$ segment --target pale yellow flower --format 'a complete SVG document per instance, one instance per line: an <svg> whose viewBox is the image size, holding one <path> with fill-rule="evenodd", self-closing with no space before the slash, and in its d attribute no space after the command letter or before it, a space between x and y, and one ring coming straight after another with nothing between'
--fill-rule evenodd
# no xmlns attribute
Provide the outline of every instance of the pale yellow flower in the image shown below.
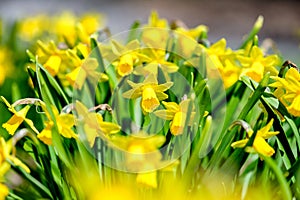
<svg viewBox="0 0 300 200"><path fill-rule="evenodd" d="M252 146L253 148L256 152L265 156L272 156L275 152L275 150L264 140L267 139L268 139L273 136L278 134L279 133L278 131L272 132L274 131L269 131L272 126L273 122L273 118L268 124L259 130L257 132ZM253 130L249 130L247 134L247 138L242 140L237 141L231 144L232 147L235 148L241 148L245 147L249 140L249 139L253 134ZM246 151L251 151L251 149L247 148L246 147Z"/></svg>
<svg viewBox="0 0 300 200"><path fill-rule="evenodd" d="M157 108L160 104L159 101L168 98L168 94L163 93L170 88L173 84L172 82L168 82L163 84L158 84L157 78L156 78L154 74L150 74L143 82L144 83L135 83L131 81L128 80L128 84L133 88L123 94L123 97L128 98L135 99L139 97L142 97L141 106L143 111L147 113L151 112Z"/></svg>

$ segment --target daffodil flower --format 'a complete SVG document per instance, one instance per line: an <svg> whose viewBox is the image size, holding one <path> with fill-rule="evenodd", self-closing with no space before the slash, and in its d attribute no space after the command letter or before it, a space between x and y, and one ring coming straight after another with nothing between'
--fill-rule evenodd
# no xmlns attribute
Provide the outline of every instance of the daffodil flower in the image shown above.
<svg viewBox="0 0 300 200"><path fill-rule="evenodd" d="M270 72L272 76L273 75L277 75L278 73L276 67L275 67L279 60L277 55L274 55L264 56L262 50L257 46L253 46L250 52L250 55L237 55L237 59L238 59L242 66L242 69L241 76L245 75L257 82L261 81L265 73Z"/></svg>
<svg viewBox="0 0 300 200"><path fill-rule="evenodd" d="M275 153L275 150L264 140L267 139L268 139L273 136L278 134L280 132L276 131L269 131L272 126L273 122L273 118L268 124L259 130L257 131L252 147L257 153L270 157L271 156ZM232 147L235 148L241 148L245 147L249 140L249 138L253 135L253 131L252 129L247 132L247 138L242 140L237 141L231 144ZM251 153L251 148L246 148L246 151L250 151Z"/></svg>
<svg viewBox="0 0 300 200"><path fill-rule="evenodd" d="M155 115L166 120L171 120L170 125L170 132L174 135L179 135L183 133L184 128L186 121L188 109L190 105L188 105L192 102L188 99L182 101L178 104L174 102L162 102L166 109L167 110L159 110L154 112ZM193 112L192 110L190 117L190 119L188 125L191 125L193 121L195 114L194 110Z"/></svg>
<svg viewBox="0 0 300 200"><path fill-rule="evenodd" d="M94 58L88 58L83 61L82 60L82 65L79 67L77 67L72 71L66 75L66 78L72 86L73 85L75 88L80 89L81 89L86 80L89 80L94 82L97 81L103 82L108 80L108 76L106 74L98 72L97 70L98 66L98 61Z"/></svg>
<svg viewBox="0 0 300 200"><path fill-rule="evenodd" d="M148 20L148 24L144 26L145 28L144 30L143 28L142 39L142 40L145 44L150 45L156 48L160 48L165 49L167 42L168 34L167 30L169 27L167 20L159 18L159 16L157 12L153 11L149 17Z"/></svg>
<svg viewBox="0 0 300 200"><path fill-rule="evenodd" d="M9 194L9 190L6 185L5 185L1 183L0 184L0 200L5 200L7 195Z"/></svg>
<svg viewBox="0 0 300 200"><path fill-rule="evenodd" d="M168 99L168 95L163 92L167 90L174 84L171 82L167 82L163 84L158 84L158 82L154 74L150 74L143 82L144 83L135 83L131 81L127 80L128 84L133 88L128 91L124 93L123 92L123 97L128 98L135 99L139 97L142 97L141 104L142 110L147 113L152 112L160 105L160 100Z"/></svg>
<svg viewBox="0 0 300 200"><path fill-rule="evenodd" d="M57 47L53 41L50 41L49 44L45 44L41 41L39 41L37 42L38 46L37 55L39 56L39 60L43 65L48 72L53 76L56 76L64 67L65 61L67 57L66 55L66 51L58 48Z"/></svg>
<svg viewBox="0 0 300 200"><path fill-rule="evenodd" d="M277 88L274 93L274 94L286 107L289 113L295 116L299 117L300 115L300 75L298 71L294 68L290 68L286 73L284 78L274 76L270 77L276 81L269 86Z"/></svg>
<svg viewBox="0 0 300 200"><path fill-rule="evenodd" d="M9 111L13 113L13 115L6 123L2 124L2 127L6 129L10 135L14 135L16 131L23 122L24 122L36 133L38 133L38 131L35 127L31 119L26 118L26 116L31 106L27 105L25 107L18 111L11 105L10 104L2 95L1 97L2 101L5 103L8 108Z"/></svg>
<svg viewBox="0 0 300 200"><path fill-rule="evenodd" d="M191 29L186 29L182 27L180 27L176 28L176 32L178 35L179 49L177 50L181 53L179 53L182 57L187 58L193 55L194 51L198 44L198 40L199 36L205 33L206 34L208 30L208 28L207 27L203 25L200 25L196 27Z"/></svg>
<svg viewBox="0 0 300 200"><path fill-rule="evenodd" d="M12 139L6 142L3 137L0 137L0 177L4 177L2 176L10 169L10 165L7 161L7 160L11 161L14 165L21 167L23 169L28 173L30 173L30 169L21 161L16 157L13 155L11 155L12 149L13 151Z"/></svg>
<svg viewBox="0 0 300 200"><path fill-rule="evenodd" d="M113 60L116 60L112 63L115 67L116 65L116 70L119 76L123 77L124 76L129 74L133 72L134 66L139 64L143 62L145 60L146 56L145 56L139 52L141 48L138 40L133 40L128 43L129 44L123 45L114 40L112 40L111 43L111 48L113 56Z"/></svg>
<svg viewBox="0 0 300 200"><path fill-rule="evenodd" d="M143 51L144 55L148 56L146 62L148 63L144 66L136 67L135 71L134 72L135 74L142 75L146 76L150 74L154 74L156 77L158 73L158 68L162 68L161 69L165 76L168 81L169 77L168 79L168 73L174 73L178 71L179 67L175 64L172 62L166 61L166 50L161 49L157 49L150 47L149 48L145 48Z"/></svg>
<svg viewBox="0 0 300 200"><path fill-rule="evenodd" d="M131 171L138 172L136 180L138 184L150 188L157 188L157 171L155 170L162 162L162 156L158 148L162 146L165 142L165 137L161 135L149 135L142 132L138 132L140 133L133 134L129 136L125 136L117 135L111 140L116 146L126 151L125 157L126 161L126 165L127 169Z"/></svg>
<svg viewBox="0 0 300 200"><path fill-rule="evenodd" d="M62 113L60 115L56 107L52 106L52 111L54 115L55 119L55 123L51 118L51 116L47 110L46 113L48 120L49 121L45 122L45 127L42 131L42 132L37 135L38 138L46 144L49 145L53 144L52 143L52 132L55 125L57 126L59 134L66 138L78 138L78 136L72 129L75 123L75 119L73 115L72 114L68 114Z"/></svg>
<svg viewBox="0 0 300 200"><path fill-rule="evenodd" d="M89 112L89 111L81 102L77 101L75 107L78 115L78 119L83 123L83 127L85 132L86 138L92 148L94 145L96 137L103 136L107 136L111 134L115 134L119 132L121 128L120 126L116 124L111 122L107 122L103 121L103 118L101 114L93 112Z"/></svg>

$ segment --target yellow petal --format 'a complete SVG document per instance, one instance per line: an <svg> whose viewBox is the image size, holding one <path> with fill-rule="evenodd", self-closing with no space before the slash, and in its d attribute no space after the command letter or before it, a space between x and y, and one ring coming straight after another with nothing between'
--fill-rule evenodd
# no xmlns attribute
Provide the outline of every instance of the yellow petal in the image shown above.
<svg viewBox="0 0 300 200"><path fill-rule="evenodd" d="M159 117L166 120L172 120L175 114L175 112L168 110L157 110L159 111L155 111L154 114Z"/></svg>
<svg viewBox="0 0 300 200"><path fill-rule="evenodd" d="M7 186L1 183L0 184L0 200L2 200L7 199L5 197L9 194L9 190Z"/></svg>
<svg viewBox="0 0 300 200"><path fill-rule="evenodd" d="M244 140L240 140L232 143L231 146L231 147L236 148L241 148L245 147L245 146L249 140L250 139L242 139Z"/></svg>
<svg viewBox="0 0 300 200"><path fill-rule="evenodd" d="M186 113L179 111L181 112L177 112L174 117L172 123L171 121L171 125L170 130L173 135L178 135L182 134L184 129L186 117Z"/></svg>
<svg viewBox="0 0 300 200"><path fill-rule="evenodd" d="M97 129L94 129L96 128L89 126L87 123L85 126L84 124L84 129L86 138L89 143L91 147L93 147L95 142L96 137L98 136Z"/></svg>
<svg viewBox="0 0 300 200"><path fill-rule="evenodd" d="M289 112L290 113L295 116L298 117L300 116L300 95L296 95L298 96L293 100L291 105L287 107L287 108Z"/></svg>
<svg viewBox="0 0 300 200"><path fill-rule="evenodd" d="M121 56L120 60L118 64L117 70L119 75L122 76L124 76L130 74L133 70L133 58L131 54L126 54L122 56Z"/></svg>
<svg viewBox="0 0 300 200"><path fill-rule="evenodd" d="M257 136L254 141L253 146L255 150L259 153L263 155L271 157L269 156L271 156L275 153L274 149L261 137L259 137Z"/></svg>
<svg viewBox="0 0 300 200"><path fill-rule="evenodd" d="M157 108L160 104L155 92L153 88L151 87L144 87L142 93L142 99L141 103L142 109L146 112L151 112Z"/></svg>
<svg viewBox="0 0 300 200"><path fill-rule="evenodd" d="M44 65L44 66L49 72L52 76L54 76L58 73L60 65L61 65L61 59L60 57L56 55L53 55L49 57L49 58Z"/></svg>
<svg viewBox="0 0 300 200"><path fill-rule="evenodd" d="M9 132L9 134L13 135L24 120L26 117L28 111L30 107L31 106L27 105L19 111L15 111L17 112L5 123L1 126L4 128Z"/></svg>
<svg viewBox="0 0 300 200"><path fill-rule="evenodd" d="M140 173L137 175L136 182L141 185L145 187L156 188L157 188L157 173L155 170L154 172L142 173Z"/></svg>
<svg viewBox="0 0 300 200"><path fill-rule="evenodd" d="M41 133L37 135L37 139L38 138L43 142L48 145L51 145L52 143L52 126L49 124L48 124Z"/></svg>
<svg viewBox="0 0 300 200"><path fill-rule="evenodd" d="M163 101L162 103L165 107L166 109L170 111L175 112L179 111L179 105L177 103L173 102L167 102Z"/></svg>
<svg viewBox="0 0 300 200"><path fill-rule="evenodd" d="M100 122L99 125L101 132L103 132L105 134L114 134L119 132L121 128L119 125L109 122Z"/></svg>

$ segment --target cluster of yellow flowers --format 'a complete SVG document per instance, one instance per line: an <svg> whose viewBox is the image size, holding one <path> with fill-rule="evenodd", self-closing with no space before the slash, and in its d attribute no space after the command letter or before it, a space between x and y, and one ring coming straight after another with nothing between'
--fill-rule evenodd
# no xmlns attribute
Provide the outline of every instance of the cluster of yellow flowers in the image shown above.
<svg viewBox="0 0 300 200"><path fill-rule="evenodd" d="M44 143L36 142L47 147L63 148L68 146L78 150L78 155L82 155L81 143L87 142L90 152L95 148L108 152L102 159L110 159L125 166L124 170L137 173L135 181L147 188L159 188L158 171L176 171L179 165L183 170L186 164L180 164L178 157L170 155L177 151L174 145L190 146L194 139L208 133L210 120L214 118L212 107L200 108L198 99L205 98L204 94L198 91L202 81L206 82L208 78L220 76L225 90L229 93L247 76L253 91L266 76L271 76L272 83L268 83L266 87L286 108L289 114L295 117L300 117L300 75L298 69L290 68L285 73L279 74L281 60L277 54L269 55L258 45L256 39L250 40L242 47L236 50L226 47L226 39L223 38L211 45L207 41L207 27L202 25L189 29L177 22L171 26L166 19L160 19L157 13L153 12L150 16L148 23L140 29L130 30L139 32L135 38L130 38L125 44L110 38L104 41L97 41L103 32L103 21L100 15L91 14L78 18L67 12L51 19L43 15L25 19L19 23L19 36L26 41L39 39L35 49L28 51L28 55L35 65L29 68L35 75L34 88L40 98L27 98L19 100L11 105L3 96L2 99L13 116L1 125L12 138L5 142L5 137L0 136L0 181L3 182L2 178L12 165L18 166L30 174L30 169L14 155L16 139L23 127ZM246 138L236 137L238 141L231 140L228 145L234 148L243 148L248 152L254 152L264 157L270 157L276 152L266 140L280 133L272 129L273 121L272 117L265 121L266 126L246 130ZM43 123L41 129L27 116L32 106L36 106ZM63 93L66 103L56 103L55 94L51 94L49 87L54 87L57 93ZM102 100L96 99L97 105L90 106L94 97L90 98L94 88ZM8 188L0 182L0 199L8 194ZM113 146L126 153L118 157L111 152ZM3 69L2 64L6 59L0 47L0 70ZM198 159L199 151L195 155L186 156L192 160L189 164ZM263 23L260 17L253 28L259 29ZM140 123L135 127L131 115L136 117ZM167 167L166 157L174 163ZM189 84L181 83L178 74ZM197 151L197 144L193 144L190 149ZM0 86L4 79L0 72ZM41 75L39 70L45 70L45 74ZM57 141L63 141L63 145L59 146ZM81 95L77 100L76 91ZM134 113L126 112L132 108ZM45 76L48 82L42 82ZM163 147L169 148L165 153ZM162 123L162 129L157 131ZM46 28L53 27L52 31ZM67 104L72 99L73 103ZM103 147L104 143L109 145Z"/></svg>

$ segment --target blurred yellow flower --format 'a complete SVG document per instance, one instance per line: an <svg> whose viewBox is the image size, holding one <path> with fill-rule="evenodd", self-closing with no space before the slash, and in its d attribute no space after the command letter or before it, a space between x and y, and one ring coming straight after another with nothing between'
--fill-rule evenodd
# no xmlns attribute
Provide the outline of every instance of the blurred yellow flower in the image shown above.
<svg viewBox="0 0 300 200"><path fill-rule="evenodd" d="M279 73L278 72L275 66L278 64L279 59L277 55L274 55L264 56L262 50L257 46L253 46L251 50L249 55L237 55L237 59L238 59L242 66L242 69L241 76L245 75L257 82L261 81L265 73L270 72L272 76L273 75L277 75Z"/></svg>
<svg viewBox="0 0 300 200"><path fill-rule="evenodd" d="M0 137L0 177L4 176L4 175L10 168L10 163L6 161L10 161L15 165L20 167L23 169L28 173L30 173L30 169L21 161L16 157L14 155L10 155L13 150L12 139L6 142L3 137Z"/></svg>
<svg viewBox="0 0 300 200"><path fill-rule="evenodd" d="M296 68L290 68L286 73L284 78L282 78L275 76L270 77L276 81L268 86L275 87L276 89L274 93L274 94L286 107L289 113L295 116L299 117L300 115L300 75Z"/></svg>
<svg viewBox="0 0 300 200"><path fill-rule="evenodd" d="M157 180L157 171L152 171L154 172L138 173L137 176L136 180L137 184L138 184L144 187L155 188L157 188L158 185Z"/></svg>
<svg viewBox="0 0 300 200"><path fill-rule="evenodd" d="M157 78L156 78L154 74L150 74L148 77L147 76L143 82L144 83L135 83L131 81L127 80L128 84L133 88L127 91L128 92L123 93L123 97L133 99L135 99L139 97L142 97L141 105L143 112L147 113L152 112L160 105L159 101L168 98L168 94L163 93L170 88L173 84L172 82L167 82L163 84L158 84Z"/></svg>
<svg viewBox="0 0 300 200"><path fill-rule="evenodd" d="M185 58L188 58L192 56L197 45L198 45L198 41L199 37L203 34L206 34L208 30L207 26L201 25L191 29L186 29L182 27L179 27L175 29L175 30L178 35L177 35L179 43L179 48L177 51L179 55Z"/></svg>
<svg viewBox="0 0 300 200"><path fill-rule="evenodd" d="M119 132L121 128L120 126L116 124L111 122L107 122L103 121L103 119L102 115L98 113L90 112L89 111L81 102L77 101L75 107L78 115L78 119L83 123L83 126L85 133L86 138L92 148L94 145L96 137L102 136L106 136L112 134L118 133Z"/></svg>
<svg viewBox="0 0 300 200"><path fill-rule="evenodd" d="M0 87L3 84L7 76L9 76L14 70L14 66L12 62L13 58L11 54L11 52L8 48L0 46Z"/></svg>
<svg viewBox="0 0 300 200"><path fill-rule="evenodd" d="M7 186L1 183L0 184L0 200L5 200L7 195L9 194L9 190L8 190Z"/></svg>
<svg viewBox="0 0 300 200"><path fill-rule="evenodd" d="M155 48L160 48L165 49L166 47L168 35L169 35L167 29L169 29L169 27L168 23L166 19L160 19L158 13L154 11L150 14L148 21L148 24L144 26L145 28L142 33L142 41L146 44L154 47Z"/></svg>
<svg viewBox="0 0 300 200"><path fill-rule="evenodd" d="M259 130L257 132L252 146L256 152L265 156L272 156L275 152L275 150L264 140L267 139L268 139L273 136L278 134L280 132L276 131L269 131L272 126L274 120L272 118L269 123L265 126ZM253 134L253 130L251 130L247 132L247 138L242 140L237 141L231 144L232 147L235 148L241 148L245 147L250 138ZM246 146L246 151L251 151L251 148L247 148Z"/></svg>
<svg viewBox="0 0 300 200"><path fill-rule="evenodd" d="M45 127L42 131L42 132L37 135L38 138L46 144L49 145L53 144L52 143L52 130L55 125L57 126L59 134L66 138L78 138L78 136L72 129L75 123L75 119L73 115L71 114L67 114L61 113L60 115L56 107L52 106L51 108L55 118L55 121L52 120L50 113L46 110L45 111L48 119L49 120L45 122Z"/></svg>
<svg viewBox="0 0 300 200"><path fill-rule="evenodd" d="M36 133L38 133L38 131L35 127L31 119L26 118L26 116L31 106L27 105L25 107L18 111L13 107L10 104L2 95L1 97L2 101L5 103L8 108L9 111L13 113L13 115L6 123L2 124L2 127L6 129L10 135L14 135L16 131L23 122L24 122Z"/></svg>
<svg viewBox="0 0 300 200"><path fill-rule="evenodd" d="M66 50L59 49L55 44L54 41L51 41L47 44L46 44L39 40L38 42L37 40L38 47L37 52L36 52L38 56L38 60L52 76L56 76L60 71L63 71L66 63L65 63L67 59Z"/></svg>
<svg viewBox="0 0 300 200"><path fill-rule="evenodd" d="M51 18L43 14L33 16L24 18L19 22L18 27L19 25L19 32L18 30L19 37L23 40L30 41L42 36L45 32L49 32L47 30L50 24Z"/></svg>
<svg viewBox="0 0 300 200"><path fill-rule="evenodd" d="M138 132L138 133L127 136L116 135L116 137L112 138L112 142L117 146L122 149L126 151L125 157L126 159L126 165L127 169L133 172L138 172L136 179L138 184L144 187L151 188L157 188L157 170L162 162L162 155L158 149L160 147L165 143L165 137L161 135L149 135L143 132Z"/></svg>

